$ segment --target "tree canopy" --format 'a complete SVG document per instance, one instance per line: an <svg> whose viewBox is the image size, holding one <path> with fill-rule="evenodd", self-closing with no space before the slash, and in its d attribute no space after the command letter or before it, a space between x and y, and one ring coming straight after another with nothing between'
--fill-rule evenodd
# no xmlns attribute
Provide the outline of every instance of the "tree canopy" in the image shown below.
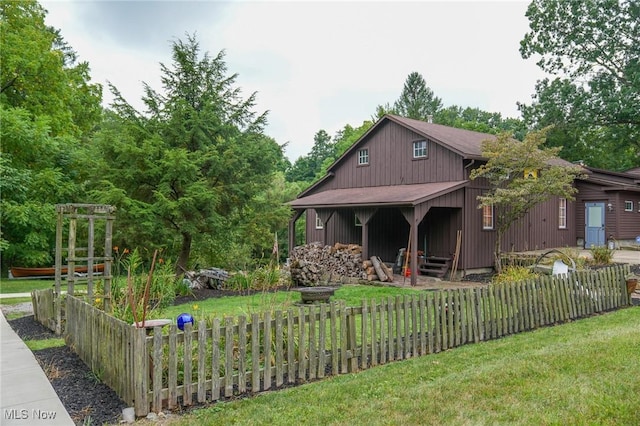
<svg viewBox="0 0 640 426"><path fill-rule="evenodd" d="M564 146L563 157L571 161L584 161L592 166L622 170L640 165L640 2L608 0L601 1L555 0L533 0L529 6L526 15L529 20L530 29L521 42L520 53L525 60L536 56L538 67L555 77L538 81L531 105L521 104L520 108L527 124L539 128L555 124L548 136L550 146Z"/></svg>
<svg viewBox="0 0 640 426"><path fill-rule="evenodd" d="M426 121L440 110L442 106L442 100L434 94L433 90L427 86L425 79L419 72L413 72L408 75L401 93L398 99L394 104L394 110L400 115L409 118Z"/></svg>
<svg viewBox="0 0 640 426"><path fill-rule="evenodd" d="M76 53L68 46L58 31L45 25L44 20L46 11L35 1L0 2L0 113L2 149L0 160L0 177L2 234L0 241L3 263L29 266L51 264L53 257L55 226L55 204L79 201L83 194L82 180L78 178L83 170L78 148L99 122L101 114L101 86L90 82L88 63L76 63Z"/></svg>
<svg viewBox="0 0 640 426"><path fill-rule="evenodd" d="M501 133L494 139L490 139L482 143L482 155L489 160L471 172L470 179L486 178L489 188L486 193L478 197L479 208L492 208L494 212L494 225L496 232L495 251L496 269L500 269L499 255L501 251L502 238L512 225L525 216L532 208L554 196L561 197L572 200L576 190L573 184L574 180L581 175L581 167L556 162L559 148L543 147L546 132L550 129L528 133L522 142L515 140L507 133ZM529 177L527 171L536 171L536 178Z"/></svg>
<svg viewBox="0 0 640 426"><path fill-rule="evenodd" d="M255 93L244 99L235 83L237 74L228 74L223 51L214 56L202 52L194 35L172 43L172 61L170 65L161 64L162 91L158 91L146 84L142 100L147 110L144 114L135 110L114 87L113 113L96 139L103 177L92 193L103 202L114 204L119 208L120 225L129 237L168 248L178 253L177 271L188 268L193 242L198 240L199 256L205 256L208 250L223 250L238 230L245 217L258 221L259 226L254 230L273 235L271 227L286 224L287 212L280 211L273 220L262 222L252 213L255 197L271 187L276 167L283 155L281 147L272 139L262 134L267 115L254 113ZM251 241L251 236L244 235L243 241Z"/></svg>

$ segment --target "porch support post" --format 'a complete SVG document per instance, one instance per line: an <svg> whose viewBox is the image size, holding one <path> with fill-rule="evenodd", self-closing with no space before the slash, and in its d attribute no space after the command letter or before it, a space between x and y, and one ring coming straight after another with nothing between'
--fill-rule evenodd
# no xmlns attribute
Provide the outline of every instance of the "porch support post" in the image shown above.
<svg viewBox="0 0 640 426"><path fill-rule="evenodd" d="M377 210L376 208L372 209L368 208L364 208L360 209L354 209L355 215L358 219L362 225L362 256L363 260L369 259L368 244L368 223L372 217L373 217Z"/></svg>
<svg viewBox="0 0 640 426"><path fill-rule="evenodd" d="M289 248L288 252L290 257L292 251L295 246L295 225L297 221L305 211L304 209L300 210L295 210L295 214L290 220L288 226L288 242Z"/></svg>
<svg viewBox="0 0 640 426"><path fill-rule="evenodd" d="M411 285L414 286L417 284L417 254L418 250L417 246L418 242L418 238L417 234L418 228L416 220L416 212L415 206L408 208L401 208L400 210L410 226L410 236L411 240L410 245L410 273Z"/></svg>
<svg viewBox="0 0 640 426"><path fill-rule="evenodd" d="M335 209L316 209L316 213L321 220L323 224L323 244L328 246L328 222L335 212Z"/></svg>

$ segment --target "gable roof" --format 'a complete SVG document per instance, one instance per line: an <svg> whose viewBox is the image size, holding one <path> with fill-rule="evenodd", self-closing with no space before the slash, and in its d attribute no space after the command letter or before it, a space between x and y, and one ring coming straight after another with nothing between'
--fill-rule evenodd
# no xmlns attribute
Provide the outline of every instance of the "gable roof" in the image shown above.
<svg viewBox="0 0 640 426"><path fill-rule="evenodd" d="M292 208L320 208L343 207L378 206L402 205L407 206L413 206L454 191L467 185L469 181L459 181L455 182L441 182L407 185L400 185L356 188L332 189L296 199L288 203Z"/></svg>
<svg viewBox="0 0 640 426"><path fill-rule="evenodd" d="M386 114L381 118L369 129L349 148L337 159L328 167L328 173L299 194L298 197L303 197L325 181L333 176L333 169L346 157L353 151L356 150L367 137L386 122L391 121L415 132L424 137L432 140L444 146L460 155L465 159L486 160L481 153L481 146L483 141L489 139L495 139L495 135L462 129L431 123L390 114Z"/></svg>
<svg viewBox="0 0 640 426"><path fill-rule="evenodd" d="M466 159L473 159L482 160L487 158L482 156L481 149L482 142L488 139L495 139L496 135L462 129L431 123L390 114L386 114L380 119L357 141L338 158L327 170L331 170L353 151L372 133L386 122L390 121L407 128L426 138L433 140L438 143L457 153Z"/></svg>
<svg viewBox="0 0 640 426"><path fill-rule="evenodd" d="M482 142L489 139L495 139L496 135L484 133L441 125L389 114L384 117L394 122L410 129L424 137L431 139L457 153L465 159L474 159L481 160L486 159L481 153Z"/></svg>

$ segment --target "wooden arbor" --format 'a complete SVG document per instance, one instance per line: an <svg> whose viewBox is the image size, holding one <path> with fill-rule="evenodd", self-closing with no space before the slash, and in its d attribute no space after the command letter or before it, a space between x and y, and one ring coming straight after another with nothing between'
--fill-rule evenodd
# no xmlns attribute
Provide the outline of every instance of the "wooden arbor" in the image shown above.
<svg viewBox="0 0 640 426"><path fill-rule="evenodd" d="M106 311L111 310L112 250L112 238L113 222L115 218L115 207L109 205L87 204L57 204L56 208L57 220L56 232L55 277L56 333L61 335L61 308L60 301L63 265L63 252L67 252L66 263L67 293L73 295L75 283L85 279L87 283L88 299L94 299L95 266L102 263L104 265L102 275L104 295L103 300L103 306ZM104 250L102 256L96 256L95 238L96 222L104 222ZM86 237L81 240L86 243L86 247L79 247L77 243L79 230L79 220L81 229L86 231ZM63 247L63 238L65 223L68 223L68 244L66 248ZM86 274L78 274L76 268L80 265L86 265Z"/></svg>

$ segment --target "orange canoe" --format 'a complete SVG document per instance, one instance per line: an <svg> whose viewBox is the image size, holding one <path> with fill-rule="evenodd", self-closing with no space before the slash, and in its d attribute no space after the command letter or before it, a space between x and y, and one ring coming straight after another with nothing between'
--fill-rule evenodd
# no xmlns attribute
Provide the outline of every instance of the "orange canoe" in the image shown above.
<svg viewBox="0 0 640 426"><path fill-rule="evenodd" d="M24 267L10 267L11 277L16 278L40 277L47 276L55 276L55 267L26 268ZM85 266L77 266L73 269L75 273L85 274L88 273L88 266L84 265ZM102 273L104 270L104 264L95 264L93 268L94 273ZM66 266L61 269L61 275L66 275L68 271Z"/></svg>

